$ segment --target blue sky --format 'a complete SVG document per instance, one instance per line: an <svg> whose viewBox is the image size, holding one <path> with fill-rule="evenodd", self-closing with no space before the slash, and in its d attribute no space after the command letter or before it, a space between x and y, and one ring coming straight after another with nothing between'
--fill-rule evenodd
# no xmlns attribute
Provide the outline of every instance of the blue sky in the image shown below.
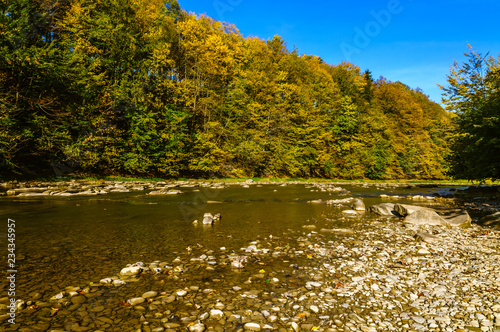
<svg viewBox="0 0 500 332"><path fill-rule="evenodd" d="M202 14L234 24L244 36L255 36L265 40L277 35L283 37L289 49L297 48L300 54L312 54L322 57L328 64L337 64L343 61L351 61L363 70L370 69L375 79L383 76L392 81L400 81L414 88L419 87L436 102L441 102L441 92L437 84L446 85L446 77L454 61L463 62L468 43L479 52L484 54L489 53L497 57L500 52L500 27L497 22L500 12L500 0L478 0L474 1L456 0L382 0L320 1L316 0L302 1L290 0L286 1L238 0L179 0L181 7L187 11Z"/></svg>

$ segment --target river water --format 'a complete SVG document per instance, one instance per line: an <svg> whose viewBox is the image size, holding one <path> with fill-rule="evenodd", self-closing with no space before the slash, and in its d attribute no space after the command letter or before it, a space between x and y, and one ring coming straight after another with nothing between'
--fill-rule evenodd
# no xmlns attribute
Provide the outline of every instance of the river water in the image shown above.
<svg viewBox="0 0 500 332"><path fill-rule="evenodd" d="M58 197L5 197L0 200L0 212L3 221L9 218L16 220L16 250L17 264L16 294L18 298L28 300L36 293L40 293L45 301L68 286L84 286L90 282L98 283L101 278L117 275L128 264L139 262L170 262L191 252L215 252L219 255L223 246L226 253L237 253L254 241L262 241L274 237L283 239L280 245L287 246L295 237L286 234L305 234L304 225L315 225L318 230L322 228L349 228L353 223L367 222L369 215L363 219L344 217L341 212L349 207L336 207L321 203L310 203L315 200L330 200L354 197L363 199L366 206L389 201L379 198L381 194L402 196L392 202L415 203L403 197L410 195L432 196L448 192L451 187L393 187L358 185L341 185L344 191L330 190L308 184L267 184L258 186L254 184L247 188L237 185L230 185L225 188L178 187L182 194L154 196L145 191L92 196ZM220 213L223 217L212 226L202 225L203 214L208 212L213 214ZM2 245L2 265L6 265L6 245ZM3 289L7 289L8 283L4 277L1 284ZM424 199L422 203L430 203L434 201Z"/></svg>

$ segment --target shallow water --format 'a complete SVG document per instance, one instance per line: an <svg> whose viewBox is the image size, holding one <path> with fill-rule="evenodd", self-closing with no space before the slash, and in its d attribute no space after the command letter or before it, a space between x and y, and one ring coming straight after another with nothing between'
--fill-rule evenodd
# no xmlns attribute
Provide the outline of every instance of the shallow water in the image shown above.
<svg viewBox="0 0 500 332"><path fill-rule="evenodd" d="M327 200L354 197L362 198L367 206L387 201L379 198L380 194L395 195L432 195L445 192L450 188L405 188L367 187L351 185L342 186L347 192L329 192L310 185L295 184L286 186L276 185L252 186L248 189L234 184L223 189L196 187L176 188L183 192L178 195L152 196L146 194L150 191L113 194L99 196L2 198L0 202L0 212L3 220L10 218L16 220L16 246L17 266L16 297L28 301L35 292L41 292L44 302L68 286L85 286L91 281L97 283L103 278L118 275L119 271L128 264L140 261L148 263L158 261L171 263L177 256L182 258L184 265L191 258L213 250L215 256L239 253L253 241L260 241L263 247L268 239L273 238L273 246L295 246L297 237L304 236L310 231L303 228L304 225L316 225L316 232L323 228L347 228L358 222L370 221L370 214L362 218L343 217L341 211L349 206L335 207L322 203L310 203L311 200ZM242 271L218 268L213 272L193 269L184 280L201 283L221 278L226 273L232 274L225 279L235 284L243 282L260 268L257 264L253 269ZM138 286L128 286L120 290L120 296L111 301L122 301L152 289L156 280L152 279ZM290 265L288 260L277 259L260 263L274 270L286 269ZM201 225L205 212L221 213L222 219L211 226ZM342 236L329 235L335 241L342 241ZM396 202L411 203L408 199L400 198ZM8 289L5 277L2 282L2 288ZM116 297L112 291L105 296ZM2 261L7 261L5 249ZM178 286L174 284L168 287L174 289ZM220 247L228 249L221 252Z"/></svg>
<svg viewBox="0 0 500 332"><path fill-rule="evenodd" d="M183 193L178 195L150 196L143 192L112 194L102 196L23 198L4 198L0 200L0 211L3 219L11 218L16 221L16 244L17 266L19 271L18 292L20 297L51 286L56 292L60 287L94 280L117 273L127 264L139 261L172 260L188 247L202 247L212 251L225 246L229 252L247 246L249 242L271 235L279 235L289 229L297 231L304 225L317 223L319 230L325 222L325 218L337 220L337 226L348 227L349 221L337 218L341 209L321 204L312 204L307 201L321 199L325 200L349 197L362 197L367 206L381 202L378 197L381 193L390 194L423 194L428 195L447 189L439 188L413 189L342 186L350 192L346 194L323 192L309 185L266 185L259 187L254 185L249 188L234 185L224 189L198 188L179 188ZM201 224L205 212L222 213L222 219L211 228ZM193 224L194 219L201 221L197 226ZM59 285L61 279L66 281L66 285Z"/></svg>

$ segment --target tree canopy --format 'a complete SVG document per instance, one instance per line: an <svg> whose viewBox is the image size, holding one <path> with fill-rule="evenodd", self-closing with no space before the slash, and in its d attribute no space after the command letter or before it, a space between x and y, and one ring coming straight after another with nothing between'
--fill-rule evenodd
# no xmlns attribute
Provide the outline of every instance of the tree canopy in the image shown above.
<svg viewBox="0 0 500 332"><path fill-rule="evenodd" d="M450 114L417 89L381 78L375 81L369 70L363 71L353 63L327 64L317 56L301 55L278 36L265 40L254 37L243 37L234 26L211 18L182 11L175 0L12 0L0 2L0 148L0 173L7 176L78 173L104 175L110 174L171 177L189 176L248 177L308 177L394 179L398 178L439 179L445 176L447 164L444 159L447 149L446 137L453 129ZM482 109L498 108L498 84L496 95ZM497 69L486 76L491 80L499 76Z"/></svg>
<svg viewBox="0 0 500 332"><path fill-rule="evenodd" d="M451 166L450 174L459 178L482 181L489 179L496 180L500 179L500 57L496 58L492 56L483 56L475 51L470 47L467 55L467 62L459 65L456 61L447 78L448 86L442 87L445 105L455 114L454 120L457 129L451 137L451 150L448 158Z"/></svg>

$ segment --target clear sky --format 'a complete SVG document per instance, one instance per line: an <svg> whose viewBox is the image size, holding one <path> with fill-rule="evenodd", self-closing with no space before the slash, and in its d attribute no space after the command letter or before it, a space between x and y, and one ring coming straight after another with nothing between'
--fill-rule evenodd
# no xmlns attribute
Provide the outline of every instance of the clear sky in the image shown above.
<svg viewBox="0 0 500 332"><path fill-rule="evenodd" d="M287 0L178 0L184 10L198 14L205 14L216 19L234 24L244 36L255 36L265 40L277 35L283 37L290 50L296 48L300 54L311 54L319 56L328 64L337 64L343 61L351 61L363 70L370 69L375 79L383 76L392 81L400 81L414 88L419 87L436 102L441 102L441 92L437 84L446 85L446 77L454 61L463 62L468 43L480 53L498 56L500 52L500 0L494 0L353 0L349 1L327 0L322 1L314 0L305 1Z"/></svg>

